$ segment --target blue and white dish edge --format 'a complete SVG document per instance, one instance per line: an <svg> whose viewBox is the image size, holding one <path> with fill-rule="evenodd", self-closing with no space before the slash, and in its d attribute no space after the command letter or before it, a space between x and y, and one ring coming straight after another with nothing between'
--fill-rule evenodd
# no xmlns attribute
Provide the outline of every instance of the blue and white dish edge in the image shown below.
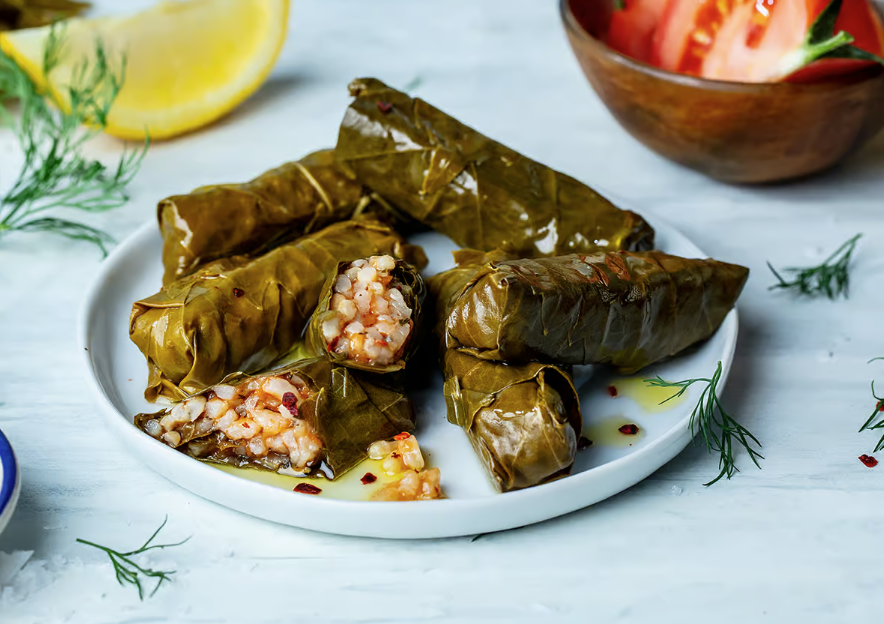
<svg viewBox="0 0 884 624"><path fill-rule="evenodd" d="M21 483L19 467L11 445L5 436L0 430L0 534L5 529L13 513L19 497Z"/></svg>

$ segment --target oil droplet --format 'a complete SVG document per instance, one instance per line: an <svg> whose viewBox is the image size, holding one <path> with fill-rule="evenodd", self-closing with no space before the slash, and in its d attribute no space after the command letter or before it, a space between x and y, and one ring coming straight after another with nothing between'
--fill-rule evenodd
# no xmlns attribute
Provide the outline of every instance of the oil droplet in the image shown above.
<svg viewBox="0 0 884 624"><path fill-rule="evenodd" d="M397 480L399 476L388 476L383 469L381 460L366 459L346 473L334 481L322 478L293 477L265 471L214 464L208 464L215 468L242 478L272 486L292 492L298 484L304 483L318 487L323 491L317 497L360 501L369 500L372 494L385 484ZM377 477L376 481L366 485L361 482L362 478L368 471Z"/></svg>
<svg viewBox="0 0 884 624"><path fill-rule="evenodd" d="M628 397L635 401L647 413L658 413L672 410L687 399L688 392L679 397L666 401L678 392L678 388L671 388L650 386L644 381L648 377L632 377L615 380L612 384L616 388L618 397Z"/></svg>
<svg viewBox="0 0 884 624"><path fill-rule="evenodd" d="M645 430L640 424L623 416L613 416L596 422L590 423L584 428L583 435L593 442L592 446L599 445L616 448L625 448L634 445L645 437ZM624 434L620 430L628 425L638 425L638 431L634 434Z"/></svg>

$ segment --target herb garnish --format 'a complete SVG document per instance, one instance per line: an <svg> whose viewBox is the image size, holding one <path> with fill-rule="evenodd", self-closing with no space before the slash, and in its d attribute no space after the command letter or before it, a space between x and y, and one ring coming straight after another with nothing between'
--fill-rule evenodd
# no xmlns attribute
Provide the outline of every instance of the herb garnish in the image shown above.
<svg viewBox="0 0 884 624"><path fill-rule="evenodd" d="M651 387L677 387L681 389L660 404L682 396L693 383L707 383L701 394L698 402L691 414L690 423L692 435L701 434L704 440L709 453L718 452L720 456L719 464L720 472L717 477L703 485L710 486L725 477L729 479L739 470L734 463L733 448L736 443L745 448L754 464L760 469L758 459L765 459L762 455L752 447L753 443L761 448L761 443L751 433L724 410L719 400L717 392L722 370L720 360L712 379L700 378L674 382L665 381L659 375L655 378L643 380Z"/></svg>
<svg viewBox="0 0 884 624"><path fill-rule="evenodd" d="M72 69L70 85L64 88L68 103L57 101L51 90L38 88L30 77L11 59L0 52L0 120L12 127L24 156L24 162L12 187L0 200L0 237L11 232L52 232L72 239L88 241L98 246L105 255L112 238L104 232L88 225L47 214L49 210L72 209L93 213L106 211L123 205L128 199L125 189L139 168L150 142L146 140L142 149L124 151L114 170L110 170L103 164L82 154L83 145L102 132L107 123L109 111L123 84L126 64L125 56L116 67L108 58L103 44L98 41L93 61L84 60ZM43 58L43 72L47 79L58 66L64 51L63 33L54 27L48 36ZM16 120L7 106L13 100L19 101L19 114Z"/></svg>
<svg viewBox="0 0 884 624"><path fill-rule="evenodd" d="M113 565L118 583L123 587L127 583L137 587L139 599L144 600L143 577L159 579L151 592L150 597L154 595L164 581L171 581L170 577L175 571L160 571L144 568L132 561L131 557L155 549L163 549L178 546L187 542L190 538L174 544L163 544L151 545L154 540L167 523L168 517L166 517L161 525L145 543L138 549L130 552L120 553L112 549L78 538L76 542L96 548L108 554Z"/></svg>
<svg viewBox="0 0 884 624"><path fill-rule="evenodd" d="M417 75L409 82L405 86L402 90L407 93L413 92L415 90L423 83L423 78L419 75Z"/></svg>
<svg viewBox="0 0 884 624"><path fill-rule="evenodd" d="M875 400L875 407L872 413L859 430L859 432L870 430L884 429L884 417L875 424L876 419L884 410L884 398L877 396L874 387L874 381L871 381L871 389L872 395ZM884 449L884 434L882 436L872 452L877 452ZM884 360L884 357L871 358L868 363L880 360Z"/></svg>
<svg viewBox="0 0 884 624"><path fill-rule="evenodd" d="M794 274L794 281L786 281L773 267L768 261L768 266L780 283L770 286L769 290L780 289L794 289L803 295L814 296L823 294L834 301L840 294L846 298L849 293L849 263L858 241L863 234L858 234L843 244L819 266L803 268L790 267L783 270Z"/></svg>

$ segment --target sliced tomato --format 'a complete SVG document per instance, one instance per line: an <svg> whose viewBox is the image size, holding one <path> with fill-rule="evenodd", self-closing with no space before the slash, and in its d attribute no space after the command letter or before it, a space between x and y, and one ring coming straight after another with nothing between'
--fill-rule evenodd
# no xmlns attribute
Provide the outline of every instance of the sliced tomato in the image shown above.
<svg viewBox="0 0 884 624"><path fill-rule="evenodd" d="M614 50L643 62L650 62L653 38L656 29L666 5L666 0L624 0L624 7L614 11L605 39L605 43Z"/></svg>
<svg viewBox="0 0 884 624"><path fill-rule="evenodd" d="M853 46L880 56L884 56L884 28L878 13L869 2L862 0L845 0L835 27L835 32L844 31L850 33L854 38ZM815 62L799 70L784 79L790 82L814 82L856 71L874 63L850 59L823 59Z"/></svg>
<svg viewBox="0 0 884 624"><path fill-rule="evenodd" d="M798 81L819 80L831 75L854 71L875 61L848 59L828 59L801 66L810 58L805 43L809 31L819 15L830 5L830 0L670 0L656 33L651 59L654 64L671 71L722 80L760 82L786 79ZM844 0L833 32L845 31L854 37L853 46L880 56L884 50L884 29L876 12L867 0Z"/></svg>
<svg viewBox="0 0 884 624"><path fill-rule="evenodd" d="M746 0L669 0L654 36L651 60L653 64L670 71L692 75L700 75L704 58L723 23L729 20L738 3Z"/></svg>
<svg viewBox="0 0 884 624"><path fill-rule="evenodd" d="M871 52L880 51L884 45L884 33L878 13L867 0L844 0L840 14L835 27L835 31L845 31L851 34L855 40L853 45ZM818 0L817 15L824 9L826 3Z"/></svg>
<svg viewBox="0 0 884 624"><path fill-rule="evenodd" d="M699 75L713 79L758 82L770 80L784 55L803 46L808 26L807 2L817 0L765 0L762 6L751 0L742 3L727 22L722 26L702 61Z"/></svg>

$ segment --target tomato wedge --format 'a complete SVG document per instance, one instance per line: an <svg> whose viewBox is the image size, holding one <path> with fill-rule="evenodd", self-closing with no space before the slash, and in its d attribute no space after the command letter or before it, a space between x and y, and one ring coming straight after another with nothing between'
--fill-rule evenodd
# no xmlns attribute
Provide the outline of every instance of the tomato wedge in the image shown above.
<svg viewBox="0 0 884 624"><path fill-rule="evenodd" d="M669 0L654 35L653 47L651 55L651 63L667 70L692 75L701 75L703 62L723 23L731 18L738 3L745 3L746 0Z"/></svg>
<svg viewBox="0 0 884 624"><path fill-rule="evenodd" d="M620 53L643 62L650 62L653 43L654 34L666 6L666 0L622 0L622 6L614 10L605 39L607 45Z"/></svg>
<svg viewBox="0 0 884 624"><path fill-rule="evenodd" d="M879 16L867 0L669 0L655 34L651 62L670 71L722 80L751 82L820 80L833 75L851 72L877 62L884 53L884 31Z"/></svg>

